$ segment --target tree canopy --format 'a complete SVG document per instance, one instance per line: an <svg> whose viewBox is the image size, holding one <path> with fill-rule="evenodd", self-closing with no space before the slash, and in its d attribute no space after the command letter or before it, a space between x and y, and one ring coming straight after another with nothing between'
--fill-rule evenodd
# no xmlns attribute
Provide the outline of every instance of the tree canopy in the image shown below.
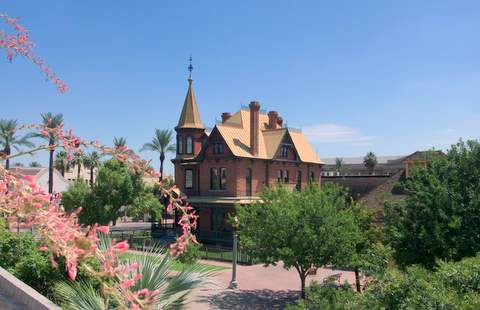
<svg viewBox="0 0 480 310"><path fill-rule="evenodd" d="M353 213L349 205L349 201L341 188L333 185L324 185L320 187L314 184L307 187L301 192L289 190L283 186L267 189L261 194L261 201L247 206L237 206L239 225L239 234L242 246L248 253L266 265L273 264L283 261L285 268L295 268L299 274L303 296L307 272L312 268L317 268L332 264L347 264L355 251L356 244L360 239L360 232L355 222Z"/></svg>
<svg viewBox="0 0 480 310"><path fill-rule="evenodd" d="M419 264L432 268L438 259L457 260L467 256L473 256L480 251L480 235L477 230L480 225L480 144L476 141L459 142L449 150L446 156L433 155L429 157L426 167L417 167L401 185L406 194L405 202L391 203L386 205L385 216L386 228L389 239L395 249L395 257L397 262L402 265Z"/></svg>

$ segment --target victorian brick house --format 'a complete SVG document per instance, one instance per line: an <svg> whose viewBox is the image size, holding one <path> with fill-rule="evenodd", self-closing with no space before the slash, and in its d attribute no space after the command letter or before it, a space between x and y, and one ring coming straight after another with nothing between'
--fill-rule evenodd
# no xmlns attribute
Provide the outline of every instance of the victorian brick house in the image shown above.
<svg viewBox="0 0 480 310"><path fill-rule="evenodd" d="M212 238L230 230L230 226L225 221L227 213L232 211L234 205L238 203L246 205L255 200L264 187L282 182L293 188L300 189L312 181L320 182L322 162L317 155L300 130L284 127L282 119L275 110L265 113L261 110L259 102L253 101L246 107L233 114L226 112L221 114L222 121L216 124L209 133L201 119L192 85L193 81L190 76L188 90L176 129L177 137L177 155L172 161L175 167L175 180L178 187L188 196L191 203L200 214L197 236L208 235Z"/></svg>

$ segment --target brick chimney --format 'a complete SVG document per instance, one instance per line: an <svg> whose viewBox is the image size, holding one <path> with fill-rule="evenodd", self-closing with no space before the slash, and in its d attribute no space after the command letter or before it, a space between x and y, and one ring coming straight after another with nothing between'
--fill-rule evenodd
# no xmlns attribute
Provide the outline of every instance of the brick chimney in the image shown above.
<svg viewBox="0 0 480 310"><path fill-rule="evenodd" d="M231 116L232 115L228 112L224 112L224 114L223 112L221 116L222 120L222 123L225 123Z"/></svg>
<svg viewBox="0 0 480 310"><path fill-rule="evenodd" d="M259 149L259 115L260 105L258 101L253 101L249 104L250 112L250 148L251 152L254 156L258 155Z"/></svg>
<svg viewBox="0 0 480 310"><path fill-rule="evenodd" d="M277 116L277 123L280 128L284 127L283 126L283 118L279 116L278 118Z"/></svg>
<svg viewBox="0 0 480 310"><path fill-rule="evenodd" d="M276 111L269 111L268 113L269 123L268 128L271 129L275 129L277 128L278 116L278 112Z"/></svg>

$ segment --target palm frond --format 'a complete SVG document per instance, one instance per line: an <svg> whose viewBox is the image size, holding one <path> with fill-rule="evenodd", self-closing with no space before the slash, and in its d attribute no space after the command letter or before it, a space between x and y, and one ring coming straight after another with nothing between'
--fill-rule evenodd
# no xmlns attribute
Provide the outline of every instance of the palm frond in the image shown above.
<svg viewBox="0 0 480 310"><path fill-rule="evenodd" d="M60 300L63 309L74 310L108 310L108 303L92 285L88 283L81 281L76 282L70 282L72 283L62 282L56 284L55 289L56 293Z"/></svg>

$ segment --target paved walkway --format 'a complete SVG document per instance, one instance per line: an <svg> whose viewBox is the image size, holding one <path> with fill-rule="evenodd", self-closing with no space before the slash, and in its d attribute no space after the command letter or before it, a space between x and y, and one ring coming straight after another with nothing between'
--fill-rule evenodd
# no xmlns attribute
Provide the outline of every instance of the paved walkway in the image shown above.
<svg viewBox="0 0 480 310"><path fill-rule="evenodd" d="M237 271L237 278L239 285L239 289L235 290L227 289L231 279L231 269L228 269L216 272L211 278L209 283L195 290L190 297L189 309L199 310L210 309L284 309L285 305L294 301L299 297L300 280L298 274L294 268L288 271L283 268L283 263L276 266L263 267L263 265L243 266L238 266ZM354 272L325 269L319 269L316 275L307 277L307 285L312 281L322 282L324 278L334 274L341 274L339 282L343 283L347 280L352 286L355 282ZM229 267L232 264L220 263L214 264ZM203 263L212 264L210 260Z"/></svg>

